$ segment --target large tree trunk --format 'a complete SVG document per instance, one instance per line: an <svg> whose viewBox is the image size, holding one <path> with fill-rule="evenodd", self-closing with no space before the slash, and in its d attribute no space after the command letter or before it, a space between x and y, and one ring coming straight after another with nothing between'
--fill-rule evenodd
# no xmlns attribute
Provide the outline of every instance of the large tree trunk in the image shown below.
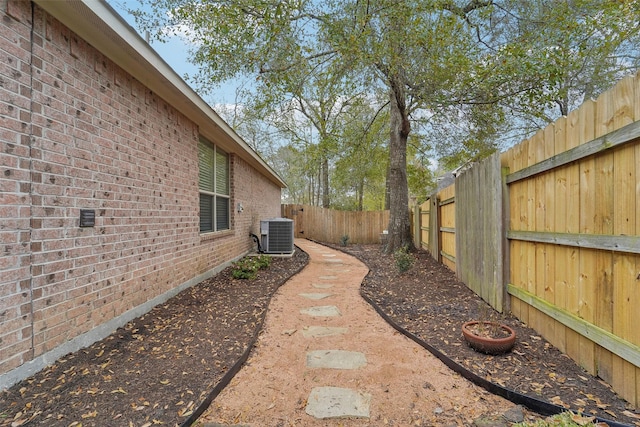
<svg viewBox="0 0 640 427"><path fill-rule="evenodd" d="M410 125L403 86L397 80L391 84L390 121L390 147L389 154L390 158L389 177L390 219L388 229L388 238L384 251L389 254L401 248L405 247L411 250L415 249L411 233L408 200L408 187L406 167L406 161L407 141L410 130Z"/></svg>

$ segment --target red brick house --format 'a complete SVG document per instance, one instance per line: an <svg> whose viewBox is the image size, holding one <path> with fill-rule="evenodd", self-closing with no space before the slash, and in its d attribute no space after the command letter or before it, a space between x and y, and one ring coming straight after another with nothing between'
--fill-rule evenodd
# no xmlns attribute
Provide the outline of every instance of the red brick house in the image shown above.
<svg viewBox="0 0 640 427"><path fill-rule="evenodd" d="M184 289L212 275L253 248L250 232L258 234L260 220L280 215L281 178L148 46L125 21L102 0L54 1L0 0L0 213L0 390L38 371L65 354L91 344Z"/></svg>

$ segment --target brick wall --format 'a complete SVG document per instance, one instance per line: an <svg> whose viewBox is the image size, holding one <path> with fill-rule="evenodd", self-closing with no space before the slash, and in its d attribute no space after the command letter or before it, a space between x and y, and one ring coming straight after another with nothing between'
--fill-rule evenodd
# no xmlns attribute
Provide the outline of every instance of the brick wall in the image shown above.
<svg viewBox="0 0 640 427"><path fill-rule="evenodd" d="M2 211L0 277L0 376L34 359L41 360L66 343L157 297L166 293L249 251L253 245L248 232L257 230L259 220L280 215L280 189L238 157L231 154L232 230L208 236L199 234L197 158L198 127L50 16L35 7L31 42L31 4L27 2L0 0L3 16L0 44L1 110L0 141L2 149L0 182ZM95 227L79 228L80 209L95 209ZM245 206L242 213L236 212L238 202Z"/></svg>
<svg viewBox="0 0 640 427"><path fill-rule="evenodd" d="M30 254L30 146L29 142L30 128L30 25L31 15L30 8L17 4L0 1L4 17L0 30L0 213L0 336L0 373L20 365L30 358L31 339Z"/></svg>

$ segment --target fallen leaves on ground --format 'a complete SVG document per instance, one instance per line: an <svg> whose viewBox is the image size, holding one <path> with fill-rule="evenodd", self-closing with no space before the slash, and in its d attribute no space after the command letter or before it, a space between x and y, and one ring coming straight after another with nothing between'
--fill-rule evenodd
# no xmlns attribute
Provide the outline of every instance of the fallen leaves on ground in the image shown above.
<svg viewBox="0 0 640 427"><path fill-rule="evenodd" d="M273 291L307 261L307 255L298 250L293 259L277 259L253 281L232 279L228 270L182 293L89 347L61 358L55 364L0 394L0 426L61 426L68 427L111 426L150 427L156 425L179 426L208 394L246 349L258 329ZM574 409L580 409L584 417L597 416L640 426L640 417L606 385L588 374L547 342L535 331L508 316L502 318L520 337L512 352L502 356L489 356L478 354L462 342L460 328L462 322L476 318L480 299L456 279L452 272L436 262L425 252L416 253L417 261L410 271L398 275L392 256L383 255L379 245L351 245L346 250L366 263L371 270L361 289L398 323L478 375L515 391L549 401L553 399Z"/></svg>
<svg viewBox="0 0 640 427"><path fill-rule="evenodd" d="M397 323L474 373L504 387L532 397L554 403L561 407L582 411L585 416L593 416L634 425L640 418L626 402L618 397L608 385L587 373L572 360L550 344L536 331L527 327L514 317L503 315L492 310L474 293L456 278L455 274L444 266L438 263L425 251L415 252L416 261L410 270L401 274L397 270L392 256L384 256L379 245L351 245L346 248L333 246L357 257L369 267L370 271L362 286L362 292L374 301ZM462 338L460 328L464 322L478 319L480 311L489 310L492 318L506 324L516 330L518 340L512 352L503 355L489 356L476 352L467 346Z"/></svg>
<svg viewBox="0 0 640 427"><path fill-rule="evenodd" d="M258 330L272 293L283 283L307 263L308 257L303 251L296 251L293 258L274 258L269 269L261 270L255 281L233 279L228 268L214 277L186 290L142 316L130 322L108 337L86 348L67 355L37 374L0 393L0 427L37 426L130 426L179 425L187 419L248 347Z"/></svg>

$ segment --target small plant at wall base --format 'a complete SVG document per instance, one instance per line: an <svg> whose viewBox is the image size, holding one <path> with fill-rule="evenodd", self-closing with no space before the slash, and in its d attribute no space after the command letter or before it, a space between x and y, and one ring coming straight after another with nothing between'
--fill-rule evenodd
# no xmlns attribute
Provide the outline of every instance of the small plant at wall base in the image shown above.
<svg viewBox="0 0 640 427"><path fill-rule="evenodd" d="M263 254L253 257L246 257L238 261L233 263L232 277L236 279L246 279L251 280L256 278L258 270L268 268L271 263L272 258L268 255Z"/></svg>
<svg viewBox="0 0 640 427"><path fill-rule="evenodd" d="M407 247L402 248L398 249L393 254L397 269L401 273L408 271L412 267L415 260L414 256L409 251Z"/></svg>
<svg viewBox="0 0 640 427"><path fill-rule="evenodd" d="M349 237L348 235L343 235L341 238L340 242L341 246L346 247L348 245Z"/></svg>
<svg viewBox="0 0 640 427"><path fill-rule="evenodd" d="M258 267L254 260L248 258L245 258L233 263L232 276L236 279L247 279L249 280L254 279L257 275Z"/></svg>
<svg viewBox="0 0 640 427"><path fill-rule="evenodd" d="M547 419L533 422L524 422L512 425L515 427L588 427L605 426L608 424L602 423L595 424L595 417L585 416L581 414L576 414L569 412L563 412L563 413L546 418Z"/></svg>
<svg viewBox="0 0 640 427"><path fill-rule="evenodd" d="M263 269L267 268L271 265L272 257L268 255L264 254L259 254L255 259L259 269Z"/></svg>

